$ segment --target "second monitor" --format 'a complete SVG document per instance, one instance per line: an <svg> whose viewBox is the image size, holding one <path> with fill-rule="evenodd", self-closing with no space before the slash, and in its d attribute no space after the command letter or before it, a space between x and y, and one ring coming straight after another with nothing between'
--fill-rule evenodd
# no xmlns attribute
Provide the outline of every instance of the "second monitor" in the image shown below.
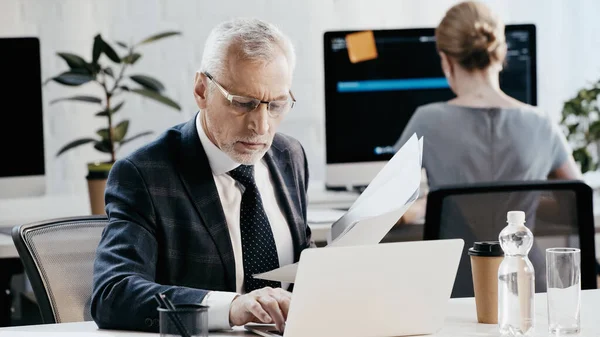
<svg viewBox="0 0 600 337"><path fill-rule="evenodd" d="M353 63L350 59L345 36L356 31L328 31L324 35L325 115L326 147L326 187L331 188L359 188L367 185L393 155L392 147L398 139L413 113L419 106L434 102L444 101L455 98L441 69L440 58L435 47L435 30L431 28L414 29L373 30L377 54L376 58ZM536 33L534 24L506 25L507 56L505 65L500 75L500 86L505 93L523 102L533 105L537 105L536 72Z"/></svg>

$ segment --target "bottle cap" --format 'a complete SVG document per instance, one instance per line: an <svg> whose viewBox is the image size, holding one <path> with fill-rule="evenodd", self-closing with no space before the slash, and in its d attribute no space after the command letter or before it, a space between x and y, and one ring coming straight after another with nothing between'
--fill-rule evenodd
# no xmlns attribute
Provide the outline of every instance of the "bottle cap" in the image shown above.
<svg viewBox="0 0 600 337"><path fill-rule="evenodd" d="M522 211L509 211L507 214L507 222L510 223L524 223L525 221L525 213Z"/></svg>
<svg viewBox="0 0 600 337"><path fill-rule="evenodd" d="M473 256L492 257L503 256L504 254L499 241L483 241L479 242L474 242L474 246L468 249L468 255Z"/></svg>

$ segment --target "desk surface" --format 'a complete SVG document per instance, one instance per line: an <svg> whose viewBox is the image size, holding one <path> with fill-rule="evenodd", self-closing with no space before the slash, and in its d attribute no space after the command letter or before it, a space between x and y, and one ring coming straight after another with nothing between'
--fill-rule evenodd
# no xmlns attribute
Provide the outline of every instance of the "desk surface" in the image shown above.
<svg viewBox="0 0 600 337"><path fill-rule="evenodd" d="M462 299L450 299L444 328L433 336L440 337L471 337L498 336L497 325L483 324L478 324L476 320L475 302L471 297ZM79 336L158 336L158 334L153 334L119 331L99 330L94 322L85 322L81 323L73 323L16 327L0 329L0 336L15 337L42 336L42 333L56 333L52 336L66 335ZM582 331L579 337L600 336L600 320L598 320L598 312L600 312L600 290L587 290L582 293L581 321ZM546 294L536 294L535 300L536 324L534 336L547 336L547 317ZM209 334L213 336L256 336L238 329L233 331Z"/></svg>

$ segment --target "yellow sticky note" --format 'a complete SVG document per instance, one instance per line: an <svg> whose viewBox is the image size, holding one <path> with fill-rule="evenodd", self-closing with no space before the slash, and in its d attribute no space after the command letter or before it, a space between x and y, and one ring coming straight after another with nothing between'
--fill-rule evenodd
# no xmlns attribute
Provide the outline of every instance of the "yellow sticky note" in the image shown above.
<svg viewBox="0 0 600 337"><path fill-rule="evenodd" d="M378 56L374 35L372 31L363 31L346 35L346 44L350 61L354 63L370 60L377 58Z"/></svg>

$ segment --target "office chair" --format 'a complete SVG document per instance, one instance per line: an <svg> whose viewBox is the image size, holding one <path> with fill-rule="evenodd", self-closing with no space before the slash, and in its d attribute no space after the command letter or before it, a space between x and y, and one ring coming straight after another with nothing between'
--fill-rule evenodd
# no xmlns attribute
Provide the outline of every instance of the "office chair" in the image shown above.
<svg viewBox="0 0 600 337"><path fill-rule="evenodd" d="M500 231L507 225L506 218L507 211L520 210L526 212L526 225L534 234L534 245L530 251L529 257L535 269L536 285L536 292L546 292L546 284L545 249L553 247L575 247L581 249L581 275L582 289L596 289L597 285L598 262L595 257L595 234L592 189L582 181L551 180L542 181L499 182L446 186L431 190L428 195L423 240L461 238L466 242L451 297L473 297L473 289L470 260L467 252L475 241L497 241Z"/></svg>
<svg viewBox="0 0 600 337"><path fill-rule="evenodd" d="M43 322L49 323L79 322L92 320L90 312L90 305L92 290L93 266L97 246L101 237L102 232L108 222L107 216L80 216L65 218L55 219L17 226L12 229L12 237L39 306Z"/></svg>

